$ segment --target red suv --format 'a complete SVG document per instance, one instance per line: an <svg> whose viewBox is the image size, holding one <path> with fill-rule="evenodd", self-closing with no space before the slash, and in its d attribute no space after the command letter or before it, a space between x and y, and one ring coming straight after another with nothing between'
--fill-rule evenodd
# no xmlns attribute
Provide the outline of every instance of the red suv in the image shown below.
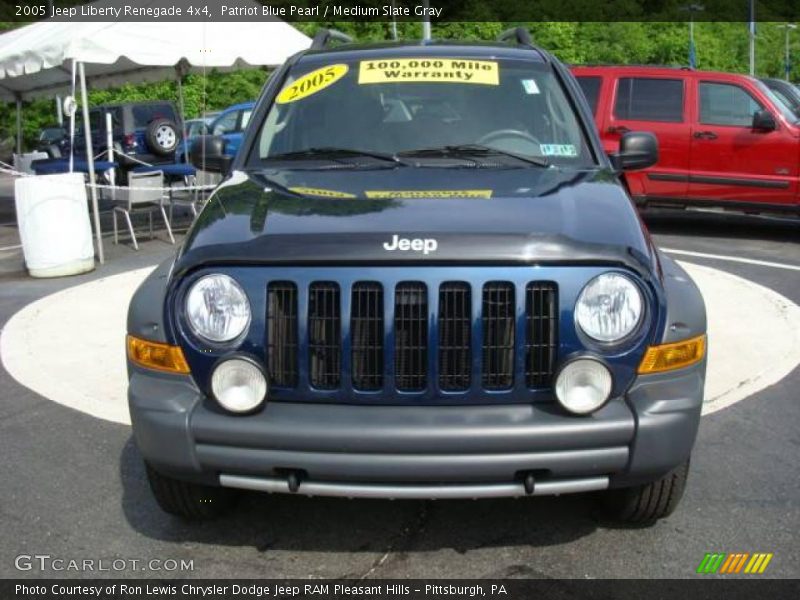
<svg viewBox="0 0 800 600"><path fill-rule="evenodd" d="M651 131L658 137L660 154L658 163L651 168L624 174L631 195L640 204L669 204L681 206L714 206L735 207L749 212L772 211L800 212L800 124L797 117L760 81L743 75L674 68L638 66L582 66L572 68L592 109L606 151L615 152L621 135L629 131Z"/></svg>

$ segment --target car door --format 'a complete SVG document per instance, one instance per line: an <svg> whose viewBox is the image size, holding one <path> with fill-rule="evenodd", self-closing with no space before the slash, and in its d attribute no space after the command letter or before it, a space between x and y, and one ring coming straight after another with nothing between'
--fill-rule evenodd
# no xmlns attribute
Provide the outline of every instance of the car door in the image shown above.
<svg viewBox="0 0 800 600"><path fill-rule="evenodd" d="M623 71L617 76L609 111L601 130L604 141L613 148L617 148L622 135L630 131L645 131L653 133L657 137L659 145L659 159L657 164L648 169L624 174L632 195L639 199L667 198L672 199L684 198L688 190L689 157L691 126L686 106L687 92L687 83L680 73L663 75L646 72L640 73Z"/></svg>
<svg viewBox="0 0 800 600"><path fill-rule="evenodd" d="M698 107L696 121L693 125L689 194L692 200L716 204L732 202L755 204L790 205L796 202L798 169L798 139L766 96L743 80L697 79L697 96ZM768 109L776 121L776 129L770 131L753 129L754 112Z"/></svg>

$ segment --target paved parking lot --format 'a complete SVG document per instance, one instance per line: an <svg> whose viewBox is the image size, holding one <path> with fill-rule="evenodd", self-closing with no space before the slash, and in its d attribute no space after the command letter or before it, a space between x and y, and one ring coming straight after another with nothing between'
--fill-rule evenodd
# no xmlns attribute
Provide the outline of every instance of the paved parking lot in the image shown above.
<svg viewBox="0 0 800 600"><path fill-rule="evenodd" d="M302 498L248 494L235 513L213 523L187 525L160 512L149 492L129 426L102 420L53 402L24 387L0 367L0 474L5 482L0 493L4 536L0 544L0 577L41 576L36 572L19 573L14 567L15 555L41 553L68 558L193 559L194 571L181 575L200 577L630 577L692 577L705 552L774 552L767 576L799 577L800 549L795 533L800 529L800 462L800 407L796 391L800 383L800 368L758 393L703 418L687 494L675 515L651 528L619 528L597 519L590 496L509 500L404 502ZM800 304L800 269L800 222L710 214L663 212L646 217L658 245L687 253L676 257L746 278ZM0 325L31 302L61 289L156 263L173 249L159 240L145 243L138 254L127 247L110 248L108 265L90 274L63 280L31 280L13 266L14 256L0 256ZM82 368L87 378L104 367L100 358ZM164 576L162 572L128 572L114 576ZM769 346L770 339L752 339L753 346Z"/></svg>

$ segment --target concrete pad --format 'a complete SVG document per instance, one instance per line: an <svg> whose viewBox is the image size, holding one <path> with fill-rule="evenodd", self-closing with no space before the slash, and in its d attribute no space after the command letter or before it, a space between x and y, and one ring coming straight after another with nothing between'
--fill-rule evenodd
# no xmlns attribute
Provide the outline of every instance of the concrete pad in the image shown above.
<svg viewBox="0 0 800 600"><path fill-rule="evenodd" d="M134 290L153 268L148 267L100 279L58 292L30 304L12 317L0 333L0 358L6 370L21 384L54 401L99 418L120 423L130 423L127 405L124 337L127 307ZM704 266L682 263L698 284L705 298L709 320L709 362L704 415L729 406L782 379L800 363L800 307L776 292L734 275Z"/></svg>

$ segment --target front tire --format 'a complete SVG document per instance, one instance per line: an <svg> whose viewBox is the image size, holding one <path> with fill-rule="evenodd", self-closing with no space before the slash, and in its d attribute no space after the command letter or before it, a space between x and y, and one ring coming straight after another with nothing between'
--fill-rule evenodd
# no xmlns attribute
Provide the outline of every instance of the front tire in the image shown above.
<svg viewBox="0 0 800 600"><path fill-rule="evenodd" d="M650 483L633 487L611 490L604 493L601 501L606 517L616 521L632 524L653 524L659 519L664 518L673 513L680 501L685 489L689 471L689 459L687 461L660 479Z"/></svg>
<svg viewBox="0 0 800 600"><path fill-rule="evenodd" d="M215 518L226 512L233 504L236 496L233 491L225 488L197 484L171 478L160 473L147 463L145 464L148 480L153 494L160 508L166 512L190 520L206 520Z"/></svg>

